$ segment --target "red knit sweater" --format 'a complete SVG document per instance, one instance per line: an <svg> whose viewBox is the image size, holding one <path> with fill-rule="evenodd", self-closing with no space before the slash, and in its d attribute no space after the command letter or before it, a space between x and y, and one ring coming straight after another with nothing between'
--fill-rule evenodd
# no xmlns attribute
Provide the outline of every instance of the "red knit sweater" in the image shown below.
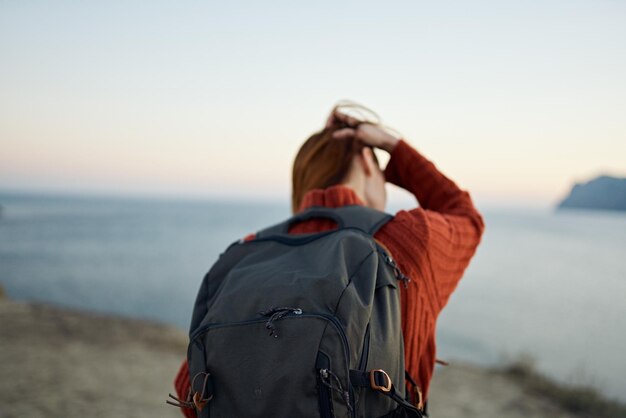
<svg viewBox="0 0 626 418"><path fill-rule="evenodd" d="M402 328L405 346L405 359L407 370L416 380L426 399L436 360L435 327L437 318L461 278L480 242L485 226L482 216L475 207L468 192L461 189L451 180L441 173L434 164L407 143L402 138L393 150L384 172L387 181L405 189L415 196L421 206L408 210L399 210L394 218L377 231L374 238L387 248L403 273L411 279L407 288L400 286L402 317ZM310 190L302 199L299 212L312 205L332 207L354 204L364 204L352 188L342 185L336 185L323 189ZM289 233L308 233L336 228L335 221L319 218L299 222L290 228ZM175 379L175 386L179 397L185 397L189 389L187 362L184 361ZM195 418L194 410L182 408L183 414L189 418ZM249 234L245 240L254 238L254 234Z"/></svg>

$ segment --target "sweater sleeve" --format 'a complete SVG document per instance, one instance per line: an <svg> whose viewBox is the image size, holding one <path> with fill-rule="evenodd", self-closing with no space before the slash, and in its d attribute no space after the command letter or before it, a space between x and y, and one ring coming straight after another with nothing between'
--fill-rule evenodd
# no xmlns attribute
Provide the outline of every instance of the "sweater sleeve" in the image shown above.
<svg viewBox="0 0 626 418"><path fill-rule="evenodd" d="M485 226L482 215L476 209L468 192L461 189L450 179L440 172L434 164L401 138L392 151L384 173L386 180L412 193L416 198L420 206L411 210L398 212L397 217L402 218L420 232L419 236L425 241L419 246L426 249L428 257L420 257L431 265L421 267L432 269L432 288L436 295L438 312L443 309L462 276L480 242Z"/></svg>

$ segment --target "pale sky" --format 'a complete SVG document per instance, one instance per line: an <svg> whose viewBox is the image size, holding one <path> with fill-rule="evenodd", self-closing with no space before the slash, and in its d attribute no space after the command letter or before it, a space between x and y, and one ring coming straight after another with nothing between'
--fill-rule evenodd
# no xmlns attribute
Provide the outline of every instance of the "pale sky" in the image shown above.
<svg viewBox="0 0 626 418"><path fill-rule="evenodd" d="M375 110L383 120L478 201L485 204L551 206L564 196L574 181L583 181L599 174L626 175L626 1L407 1L403 2L271 1L267 2L133 1L80 2L0 1L0 190L243 197L289 200L292 161L301 143L321 126L335 101L353 99ZM391 199L407 197L391 187Z"/></svg>

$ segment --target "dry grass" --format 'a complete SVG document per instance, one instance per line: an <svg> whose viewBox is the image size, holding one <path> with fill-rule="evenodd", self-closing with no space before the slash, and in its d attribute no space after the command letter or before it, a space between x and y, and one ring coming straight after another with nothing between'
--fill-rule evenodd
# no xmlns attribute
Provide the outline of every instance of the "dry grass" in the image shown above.
<svg viewBox="0 0 626 418"><path fill-rule="evenodd" d="M574 386L558 383L538 372L535 367L535 361L530 356L524 356L493 371L500 373L504 373L520 384L529 395L543 397L558 405L565 410L578 416L585 417L610 418L626 418L626 405L606 398L594 388L590 386Z"/></svg>

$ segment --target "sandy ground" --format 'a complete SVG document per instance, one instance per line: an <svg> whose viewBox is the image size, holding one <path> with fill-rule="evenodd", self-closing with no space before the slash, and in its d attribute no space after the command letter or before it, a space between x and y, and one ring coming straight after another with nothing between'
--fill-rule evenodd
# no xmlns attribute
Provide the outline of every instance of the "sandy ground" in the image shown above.
<svg viewBox="0 0 626 418"><path fill-rule="evenodd" d="M490 418L572 418L577 416L565 412L560 408L548 400L529 395L510 377L502 373L486 370L476 366L453 362L448 366L438 369L433 379L429 410L430 416L434 418L459 418L463 417Z"/></svg>
<svg viewBox="0 0 626 418"><path fill-rule="evenodd" d="M10 301L0 299L0 418L79 417L181 417L179 410L164 403L169 392L173 392L173 378L185 354L187 337L183 331L160 324L73 311L44 305ZM443 418L477 417L484 418L512 418L569 417L547 401L528 396L509 377L476 367L455 362L451 365L437 370L433 383L430 405L430 417Z"/></svg>
<svg viewBox="0 0 626 418"><path fill-rule="evenodd" d="M163 325L64 310L42 305L0 301L0 418L83 417L182 417L178 409L164 403L169 392L173 392L172 381L185 353L186 337L184 332Z"/></svg>

